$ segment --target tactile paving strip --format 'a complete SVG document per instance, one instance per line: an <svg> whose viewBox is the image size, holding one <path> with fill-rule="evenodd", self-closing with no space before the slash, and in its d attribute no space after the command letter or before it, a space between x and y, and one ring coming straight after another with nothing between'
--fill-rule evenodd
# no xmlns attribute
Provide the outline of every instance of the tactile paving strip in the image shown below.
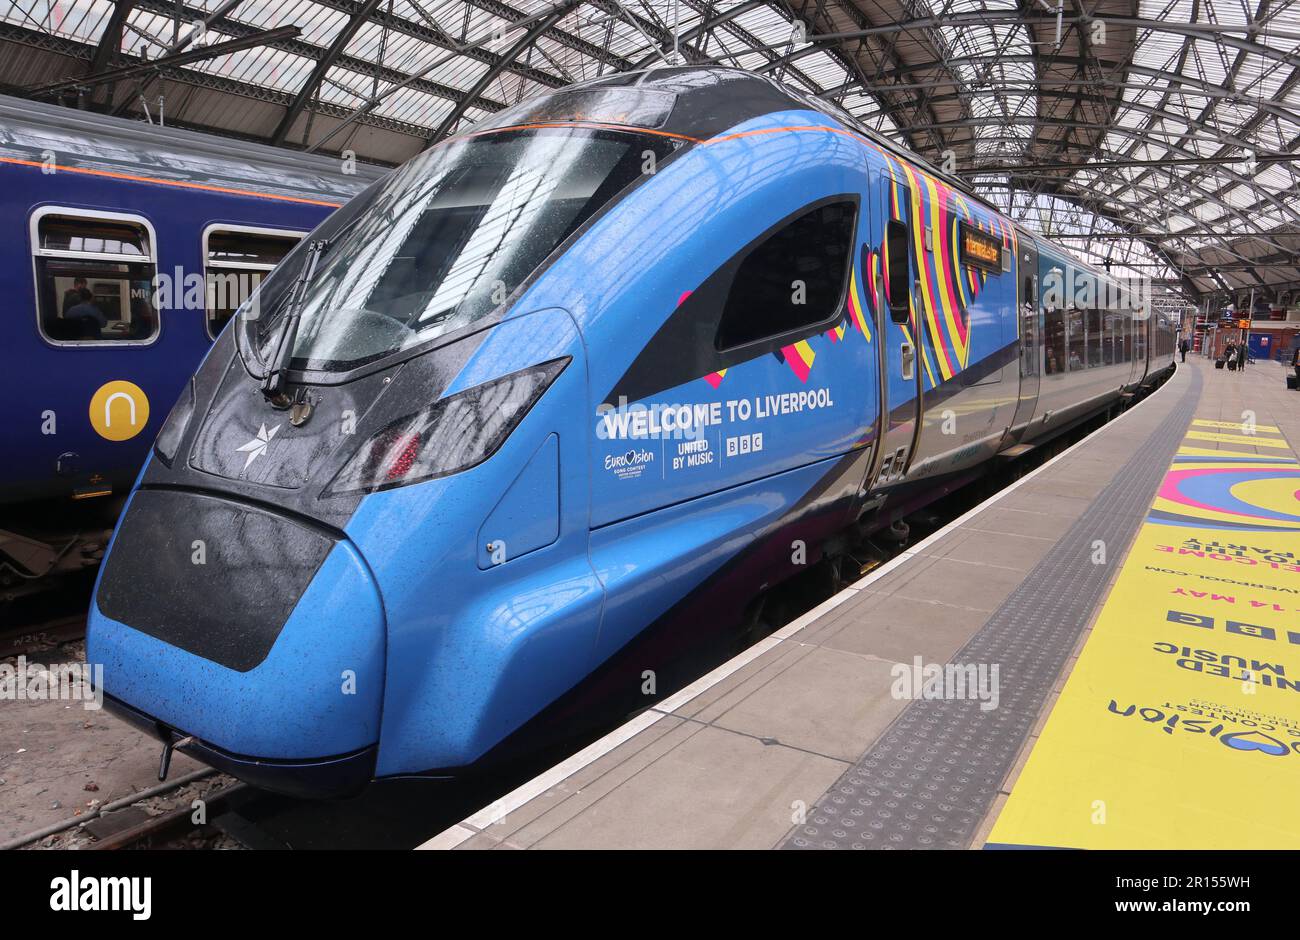
<svg viewBox="0 0 1300 940"><path fill-rule="evenodd" d="M1134 453L1099 496L951 661L960 664L999 664L999 707L981 712L978 700L919 700L911 702L853 768L841 777L808 813L806 824L793 828L782 849L968 848L1080 635L1109 582L1114 566L1092 564L1094 540L1103 540L1113 554L1130 543L1196 410L1201 388L1200 372L1193 369L1188 387L1168 418Z"/></svg>

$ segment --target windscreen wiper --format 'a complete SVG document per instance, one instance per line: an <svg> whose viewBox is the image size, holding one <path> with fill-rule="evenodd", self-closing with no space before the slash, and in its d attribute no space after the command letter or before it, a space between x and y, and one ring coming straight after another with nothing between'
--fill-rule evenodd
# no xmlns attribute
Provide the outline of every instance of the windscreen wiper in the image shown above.
<svg viewBox="0 0 1300 940"><path fill-rule="evenodd" d="M290 294L283 323L278 335L274 351L268 362L261 386L263 396L277 406L287 406L288 400L284 392L288 367L292 354L307 288L314 276L319 259L332 239L319 239L309 243L305 260Z"/></svg>

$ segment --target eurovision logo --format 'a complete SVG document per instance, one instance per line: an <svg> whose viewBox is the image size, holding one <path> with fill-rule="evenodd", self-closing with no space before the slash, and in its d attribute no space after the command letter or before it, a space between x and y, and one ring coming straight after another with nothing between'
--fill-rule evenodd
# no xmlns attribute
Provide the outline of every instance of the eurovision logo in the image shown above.
<svg viewBox="0 0 1300 940"><path fill-rule="evenodd" d="M1205 741L1216 741L1235 753L1250 753L1273 757L1300 756L1300 740L1293 740L1289 743L1269 732L1300 739L1300 731L1292 728L1281 729L1267 722L1261 729L1254 720L1233 718L1183 706L1174 707L1167 705L1161 707L1129 705L1121 709L1116 699L1111 699L1107 707L1108 713L1124 718L1134 718L1171 736L1179 732L1202 736ZM1238 724L1258 726L1252 730L1225 732L1228 721ZM1207 717L1187 717L1187 710L1194 714L1202 714Z"/></svg>

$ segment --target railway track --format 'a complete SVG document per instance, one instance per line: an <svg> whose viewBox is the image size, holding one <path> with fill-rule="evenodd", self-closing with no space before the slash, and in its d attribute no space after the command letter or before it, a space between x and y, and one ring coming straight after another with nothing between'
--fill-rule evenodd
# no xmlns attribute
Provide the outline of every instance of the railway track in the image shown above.
<svg viewBox="0 0 1300 940"><path fill-rule="evenodd" d="M376 784L368 794L345 801L302 800L264 791L226 777L211 781L215 787L198 797L202 806L186 795L159 814L143 819L138 806L130 815L106 814L101 823L85 827L94 840L82 847L99 852L127 849L182 849L213 846L213 840L223 840L217 847L256 849L410 849L480 804L483 788L457 788L406 781L385 785ZM507 790L528 777L523 774L500 781Z"/></svg>
<svg viewBox="0 0 1300 940"><path fill-rule="evenodd" d="M0 658L13 657L41 652L84 637L88 610L95 581L95 572L91 570L51 581L48 586L40 591L13 598L0 599Z"/></svg>
<svg viewBox="0 0 1300 940"><path fill-rule="evenodd" d="M139 849L180 849L202 847L265 849L293 847L285 840L259 828L258 819L272 819L296 803L204 768L110 803L85 816L65 820L0 844L0 851L49 848L91 851L113 851ZM225 838L224 844L214 846L212 841Z"/></svg>
<svg viewBox="0 0 1300 940"><path fill-rule="evenodd" d="M65 616L33 624L17 624L0 627L0 658L35 654L85 637L86 617L84 613Z"/></svg>
<svg viewBox="0 0 1300 940"><path fill-rule="evenodd" d="M201 806L183 805L157 816L149 817L98 838L85 848L94 851L109 851L127 849L163 848L197 830L215 834L220 829L215 824L241 797L246 798L254 791L245 784L235 782L203 796Z"/></svg>

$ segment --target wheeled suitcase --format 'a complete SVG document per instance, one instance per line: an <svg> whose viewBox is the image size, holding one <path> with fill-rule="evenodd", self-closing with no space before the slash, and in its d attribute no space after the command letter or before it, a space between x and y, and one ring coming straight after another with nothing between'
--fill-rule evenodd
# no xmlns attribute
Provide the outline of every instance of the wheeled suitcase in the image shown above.
<svg viewBox="0 0 1300 940"><path fill-rule="evenodd" d="M1216 359L1215 364L1215 369L1220 369L1224 368L1225 361L1222 359Z"/></svg>
<svg viewBox="0 0 1300 940"><path fill-rule="evenodd" d="M1300 377L1293 373L1286 375L1287 388L1291 390L1297 390L1300 386Z"/></svg>

